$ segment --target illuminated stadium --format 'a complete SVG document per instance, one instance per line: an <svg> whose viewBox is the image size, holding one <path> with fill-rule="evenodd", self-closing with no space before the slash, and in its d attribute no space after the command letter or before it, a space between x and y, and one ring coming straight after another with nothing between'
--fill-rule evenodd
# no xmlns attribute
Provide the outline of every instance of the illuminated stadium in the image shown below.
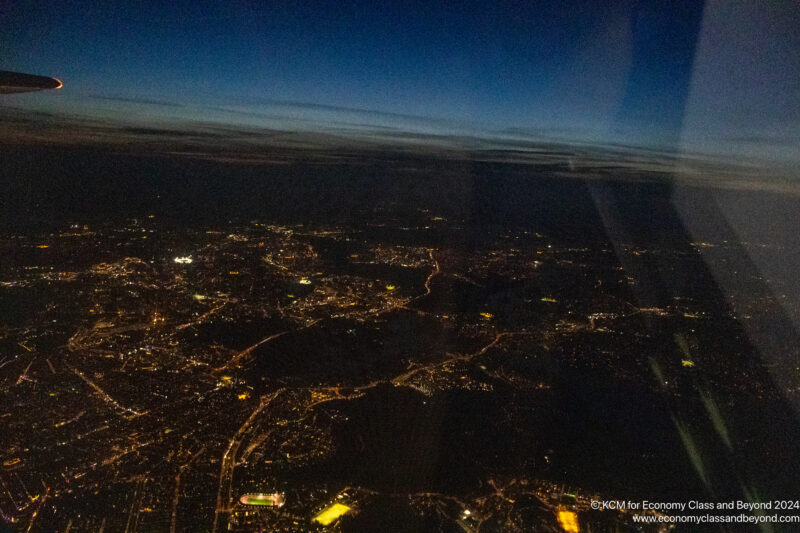
<svg viewBox="0 0 800 533"><path fill-rule="evenodd" d="M242 505L255 506L282 507L285 502L284 494L276 493L267 494L261 493L248 493L243 495L238 499Z"/></svg>

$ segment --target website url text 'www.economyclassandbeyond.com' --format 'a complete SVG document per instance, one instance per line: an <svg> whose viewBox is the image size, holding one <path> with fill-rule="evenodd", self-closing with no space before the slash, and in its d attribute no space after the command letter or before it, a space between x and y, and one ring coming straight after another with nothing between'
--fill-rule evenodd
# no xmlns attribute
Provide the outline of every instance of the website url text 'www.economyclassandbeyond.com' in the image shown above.
<svg viewBox="0 0 800 533"><path fill-rule="evenodd" d="M613 510L631 513L633 521L637 523L714 524L754 524L765 523L800 524L800 501L790 500L777 500L765 502L732 501L706 502L694 500L683 502L671 502L619 500L592 500L591 508L597 510ZM692 511L706 511L697 515ZM685 514L661 514L663 513L687 513Z"/></svg>

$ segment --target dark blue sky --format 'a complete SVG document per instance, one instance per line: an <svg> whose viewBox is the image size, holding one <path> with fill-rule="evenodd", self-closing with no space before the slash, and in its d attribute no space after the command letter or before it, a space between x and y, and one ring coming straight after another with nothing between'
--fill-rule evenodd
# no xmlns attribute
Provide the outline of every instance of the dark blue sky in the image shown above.
<svg viewBox="0 0 800 533"><path fill-rule="evenodd" d="M520 128L558 137L684 146L689 142L711 151L751 150L774 157L774 143L798 139L800 116L800 9L797 2L760 4L754 7L714 2L378 2L374 1L284 2L98 2L88 0L77 2L11 1L0 7L0 68L57 76L66 83L58 105L78 113L90 112L97 101L88 96L109 96L196 105L236 105L239 112L273 99L446 119L478 130ZM49 108L56 101L51 95L15 96L12 105ZM194 107L172 118L203 120L203 107ZM120 109L119 114L158 114L158 109Z"/></svg>

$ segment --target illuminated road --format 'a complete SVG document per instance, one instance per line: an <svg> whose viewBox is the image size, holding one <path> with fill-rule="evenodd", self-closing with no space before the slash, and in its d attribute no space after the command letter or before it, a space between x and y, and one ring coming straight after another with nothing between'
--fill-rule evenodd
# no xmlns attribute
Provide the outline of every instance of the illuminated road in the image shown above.
<svg viewBox="0 0 800 533"><path fill-rule="evenodd" d="M198 452L192 454L188 462L180 466L178 472L175 477L175 485L170 522L170 533L174 533L176 531L177 517L177 512L180 495L181 477L185 470L187 469L202 456L206 449L204 445Z"/></svg>
<svg viewBox="0 0 800 533"><path fill-rule="evenodd" d="M65 363L65 365L69 368L79 377L85 382L106 402L111 404L116 408L124 411L136 416L140 416L144 413L122 406L100 387L77 369Z"/></svg>
<svg viewBox="0 0 800 533"><path fill-rule="evenodd" d="M501 340L510 336L523 335L530 335L526 332L502 332L497 334L493 341L476 352L468 354L459 355L443 361L415 368L403 374L392 379L390 382L396 386L405 386L411 378L420 373L429 371L457 361L469 361L476 357L483 355L490 349L498 345Z"/></svg>
<svg viewBox="0 0 800 533"><path fill-rule="evenodd" d="M288 333L288 331L284 331L269 336L247 348L239 352L224 365L214 370L214 372L220 372L229 368L248 356L254 350L260 346L267 343Z"/></svg>
<svg viewBox="0 0 800 533"><path fill-rule="evenodd" d="M219 480L218 492L212 533L216 533L218 526L220 514L230 512L232 497L232 487L233 475L236 461L235 458L244 436L246 432L257 417L276 397L287 389L282 388L269 395L262 397L260 403L243 424L232 437L225 452L222 457ZM226 499L222 496L224 494L228 495Z"/></svg>

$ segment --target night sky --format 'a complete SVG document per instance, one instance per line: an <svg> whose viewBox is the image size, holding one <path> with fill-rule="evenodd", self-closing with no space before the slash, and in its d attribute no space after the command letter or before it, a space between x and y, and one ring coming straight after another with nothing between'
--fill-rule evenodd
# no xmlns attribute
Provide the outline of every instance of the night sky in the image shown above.
<svg viewBox="0 0 800 533"><path fill-rule="evenodd" d="M622 143L800 162L800 2L681 2L332 2L105 2L84 0L56 2L14 1L0 5L0 68L59 77L65 85L61 92L5 96L0 105L122 121L199 123L213 121L256 126L316 128L338 122L422 132L516 135L604 143Z"/></svg>

